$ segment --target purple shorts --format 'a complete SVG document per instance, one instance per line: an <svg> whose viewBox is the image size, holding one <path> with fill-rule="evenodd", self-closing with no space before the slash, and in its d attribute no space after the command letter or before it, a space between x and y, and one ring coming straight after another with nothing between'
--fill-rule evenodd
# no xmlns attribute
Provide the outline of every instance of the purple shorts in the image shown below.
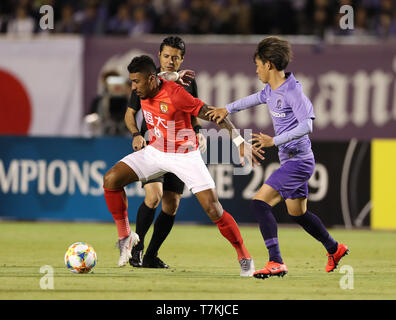
<svg viewBox="0 0 396 320"><path fill-rule="evenodd" d="M265 182L265 184L269 185L281 195L283 199L308 198L308 181L312 174L315 166L315 162L313 158L310 159L298 160L293 160L287 161L282 164L280 168L273 172L269 178Z"/></svg>

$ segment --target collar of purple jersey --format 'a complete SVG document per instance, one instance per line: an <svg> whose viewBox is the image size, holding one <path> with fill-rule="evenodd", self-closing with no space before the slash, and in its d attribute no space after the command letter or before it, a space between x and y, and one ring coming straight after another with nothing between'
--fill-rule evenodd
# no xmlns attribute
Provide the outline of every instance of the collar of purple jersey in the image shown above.
<svg viewBox="0 0 396 320"><path fill-rule="evenodd" d="M279 93L283 93L295 88L297 80L295 78L293 74L294 73L288 72L285 73L286 79L286 81L281 84L277 89L273 90L271 88L268 83L268 89L271 91L269 92Z"/></svg>

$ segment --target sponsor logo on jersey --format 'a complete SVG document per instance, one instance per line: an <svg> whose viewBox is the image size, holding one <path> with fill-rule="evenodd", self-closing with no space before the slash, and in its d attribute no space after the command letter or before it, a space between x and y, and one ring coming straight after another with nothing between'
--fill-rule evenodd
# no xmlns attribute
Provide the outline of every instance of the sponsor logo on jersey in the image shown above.
<svg viewBox="0 0 396 320"><path fill-rule="evenodd" d="M271 110L270 111L270 112L273 117L282 118L286 117L286 114L285 113L281 113L275 112Z"/></svg>

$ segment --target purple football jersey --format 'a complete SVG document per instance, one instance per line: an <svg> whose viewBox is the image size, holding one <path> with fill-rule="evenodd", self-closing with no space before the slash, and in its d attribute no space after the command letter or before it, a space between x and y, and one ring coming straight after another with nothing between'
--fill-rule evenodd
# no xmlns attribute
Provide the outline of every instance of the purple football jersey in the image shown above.
<svg viewBox="0 0 396 320"><path fill-rule="evenodd" d="M312 104L303 92L301 83L296 80L292 73L286 73L287 80L279 87L273 91L268 83L260 93L260 100L262 104L267 104L272 120L275 133L276 136L293 129L302 121L309 118L314 119L315 117ZM311 143L307 134L299 138L279 146L279 156L281 163L289 159L291 154L293 154L292 160L306 159L312 157Z"/></svg>

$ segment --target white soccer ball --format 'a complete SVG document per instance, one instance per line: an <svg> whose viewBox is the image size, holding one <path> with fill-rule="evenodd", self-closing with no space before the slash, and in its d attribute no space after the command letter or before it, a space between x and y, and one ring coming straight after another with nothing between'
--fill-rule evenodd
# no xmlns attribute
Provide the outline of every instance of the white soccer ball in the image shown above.
<svg viewBox="0 0 396 320"><path fill-rule="evenodd" d="M91 271L95 266L97 262L97 256L95 251L93 247L87 243L81 242L76 242L71 245L67 250L64 259L66 265L71 272L76 273L87 273Z"/></svg>

